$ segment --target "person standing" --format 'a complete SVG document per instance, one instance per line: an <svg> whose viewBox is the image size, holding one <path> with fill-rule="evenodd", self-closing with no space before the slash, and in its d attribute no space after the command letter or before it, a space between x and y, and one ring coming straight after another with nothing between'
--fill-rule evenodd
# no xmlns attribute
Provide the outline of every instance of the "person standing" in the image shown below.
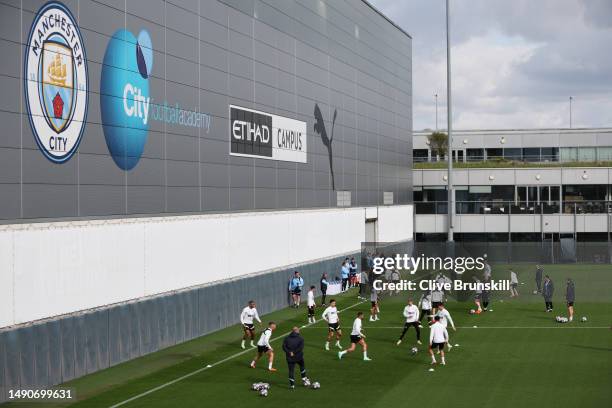
<svg viewBox="0 0 612 408"><path fill-rule="evenodd" d="M349 273L350 287L352 287L356 286L357 274L357 265L355 260L354 257L352 257L349 264Z"/></svg>
<svg viewBox="0 0 612 408"><path fill-rule="evenodd" d="M569 322L573 321L574 310L575 292L575 288L573 280L570 278L567 279L566 295L566 299L568 311L568 314Z"/></svg>
<svg viewBox="0 0 612 408"><path fill-rule="evenodd" d="M316 322L315 313L316 302L315 301L315 290L316 290L314 285L312 285L309 290L307 294L307 298L308 318L308 323L314 323Z"/></svg>
<svg viewBox="0 0 612 408"><path fill-rule="evenodd" d="M512 270L510 270L510 285L511 289L510 290L511 294L510 297L518 297L519 294L517 289L518 285L518 277L516 273Z"/></svg>
<svg viewBox="0 0 612 408"><path fill-rule="evenodd" d="M431 295L431 291L424 291L420 299L419 304L421 311L419 319L419 324L421 328L422 326L420 323L423 317L426 317L426 323L432 318L432 308Z"/></svg>
<svg viewBox="0 0 612 408"><path fill-rule="evenodd" d="M250 338L250 346L255 347L254 341L255 337L255 331L254 320L258 321L260 324L262 323L257 311L255 301L250 300L247 305L242 311L240 317L240 321L243 327L244 335L241 344L241 348L245 350L245 343L248 338Z"/></svg>
<svg viewBox="0 0 612 408"><path fill-rule="evenodd" d="M474 302L477 307L476 312L476 314L481 314L482 312L481 302L483 291L481 287L481 281L477 278L474 275L473 279L475 282L477 286L475 292L474 298Z"/></svg>
<svg viewBox="0 0 612 408"><path fill-rule="evenodd" d="M351 345L348 349L338 352L338 358L341 359L345 354L353 352L356 348L356 344L361 344L363 351L363 361L371 361L367 354L367 345L365 341L365 336L362 331L362 320L364 316L363 312L359 311L357 315L356 319L354 320L350 338L351 338Z"/></svg>
<svg viewBox="0 0 612 408"><path fill-rule="evenodd" d="M293 279L291 279L289 288L291 292L293 300L293 307L298 308L301 301L301 294L302 288L304 284L304 281L299 272L295 270Z"/></svg>
<svg viewBox="0 0 612 408"><path fill-rule="evenodd" d="M492 274L492 272L490 264L485 259L484 264L483 279L486 280L491 278Z"/></svg>
<svg viewBox="0 0 612 408"><path fill-rule="evenodd" d="M331 299L330 304L323 312L322 317L328 324L328 331L327 340L325 344L325 350L329 351L329 344L335 333L336 341L335 345L340 349L342 349L340 342L342 336L342 332L339 323L340 321L336 305L336 301L333 299Z"/></svg>
<svg viewBox="0 0 612 408"><path fill-rule="evenodd" d="M342 291L344 291L348 289L348 284L350 272L348 264L348 259L344 261L343 262L341 267Z"/></svg>
<svg viewBox="0 0 612 408"><path fill-rule="evenodd" d="M369 282L369 279L367 271L363 270L360 274L359 292L359 296L357 296L361 299L365 299L366 293L366 289Z"/></svg>
<svg viewBox="0 0 612 408"><path fill-rule="evenodd" d="M444 346L448 343L449 339L448 333L446 327L440 323L440 316L436 315L434 318L434 322L430 328L429 353L432 360L431 364L437 364L433 350L437 348L441 355L441 364L445 366L445 357Z"/></svg>
<svg viewBox="0 0 612 408"><path fill-rule="evenodd" d="M322 301L321 306L325 307L326 305L326 294L329 283L327 279L327 273L323 273L320 280L320 287L322 295Z"/></svg>
<svg viewBox="0 0 612 408"><path fill-rule="evenodd" d="M405 321L403 331L396 343L399 346L408 330L411 326L415 328L416 332L417 344L421 344L420 335L419 310L417 306L413 304L413 300L408 298L408 304L404 309L403 314L406 320Z"/></svg>
<svg viewBox="0 0 612 408"><path fill-rule="evenodd" d="M305 386L309 386L310 382L306 374L306 372L303 354L304 344L304 340L300 334L298 327L293 327L291 333L284 339L282 348L286 355L286 360L288 365L289 381L289 385L291 389L295 389L295 382L294 373L296 364L299 365L302 382Z"/></svg>
<svg viewBox="0 0 612 408"><path fill-rule="evenodd" d="M546 307L546 312L552 312L553 306L552 300L554 292L554 286L553 282L548 275L545 275L544 281L543 283L542 294L544 298Z"/></svg>
<svg viewBox="0 0 612 408"><path fill-rule="evenodd" d="M536 268L535 274L536 290L536 294L538 294L542 292L542 281L543 269L542 265L537 265Z"/></svg>
<svg viewBox="0 0 612 408"><path fill-rule="evenodd" d="M371 308L370 313L371 311L370 320L371 322L379 320L379 316L378 316L380 312L379 307L378 296L378 292L374 287L372 284L370 296L371 306Z"/></svg>
<svg viewBox="0 0 612 408"><path fill-rule="evenodd" d="M440 324L446 329L449 323L454 331L456 332L456 328L453 320L449 312L445 307L444 304L440 304L437 311L436 316ZM447 340L448 350L451 350L452 346L448 340L448 333L447 336Z"/></svg>
<svg viewBox="0 0 612 408"><path fill-rule="evenodd" d="M272 372L278 371L273 366L274 354L273 349L270 344L270 341L272 333L276 328L275 322L269 322L268 328L263 331L257 344L257 353L250 365L251 368L255 368L257 362L263 355L267 355L269 361L268 366L268 370Z"/></svg>

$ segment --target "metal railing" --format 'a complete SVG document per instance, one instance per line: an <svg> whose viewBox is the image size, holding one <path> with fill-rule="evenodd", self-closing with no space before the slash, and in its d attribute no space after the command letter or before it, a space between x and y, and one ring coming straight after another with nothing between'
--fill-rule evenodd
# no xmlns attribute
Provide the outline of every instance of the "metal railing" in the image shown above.
<svg viewBox="0 0 612 408"><path fill-rule="evenodd" d="M503 201L492 200L488 201L456 201L455 214L460 215L472 214L493 215L507 215L511 214L515 215L564 214L601 214L612 213L612 201L597 200L551 202L540 202L540 203L517 201ZM416 214L432 214L447 215L448 201L433 201L429 202L414 202Z"/></svg>

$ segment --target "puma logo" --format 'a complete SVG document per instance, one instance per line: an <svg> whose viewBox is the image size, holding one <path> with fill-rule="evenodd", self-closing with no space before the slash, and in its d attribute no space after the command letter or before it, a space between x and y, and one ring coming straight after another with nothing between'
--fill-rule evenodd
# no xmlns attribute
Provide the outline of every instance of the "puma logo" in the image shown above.
<svg viewBox="0 0 612 408"><path fill-rule="evenodd" d="M337 117L337 111L335 108L333 116L331 132L331 137L328 137L325 125L323 116L319 107L318 104L315 104L314 113L315 118L314 131L319 134L323 143L326 147L328 151L332 186L332 190L335 190L335 184L333 168L333 164L332 145L335 122Z"/></svg>

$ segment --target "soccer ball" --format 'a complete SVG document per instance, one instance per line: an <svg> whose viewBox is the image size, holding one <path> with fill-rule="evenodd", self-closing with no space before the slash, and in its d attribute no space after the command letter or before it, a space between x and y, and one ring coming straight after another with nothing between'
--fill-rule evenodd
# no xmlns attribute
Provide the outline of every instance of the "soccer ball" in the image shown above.
<svg viewBox="0 0 612 408"><path fill-rule="evenodd" d="M268 383L263 383L259 382L257 383L253 383L251 388L255 391L268 390L270 387Z"/></svg>
<svg viewBox="0 0 612 408"><path fill-rule="evenodd" d="M582 322L587 322L587 317L585 316L584 315L581 319Z"/></svg>
<svg viewBox="0 0 612 408"><path fill-rule="evenodd" d="M315 382L312 383L311 386L312 389L319 389L320 387L320 383L315 381Z"/></svg>
<svg viewBox="0 0 612 408"><path fill-rule="evenodd" d="M311 384L310 380L308 378L304 378L303 380L303 384L305 387L309 387Z"/></svg>
<svg viewBox="0 0 612 408"><path fill-rule="evenodd" d="M412 355L416 355L418 351L418 348L416 347L412 347L411 349L411 353Z"/></svg>
<svg viewBox="0 0 612 408"><path fill-rule="evenodd" d="M538 293L537 289L536 291L535 289L533 292L534 295L537 295Z"/></svg>
<svg viewBox="0 0 612 408"><path fill-rule="evenodd" d="M263 388L259 391L259 395L263 397L267 397L268 395L268 388Z"/></svg>
<svg viewBox="0 0 612 408"><path fill-rule="evenodd" d="M474 314L477 312L473 309L470 309L469 314Z"/></svg>
<svg viewBox="0 0 612 408"><path fill-rule="evenodd" d="M568 322L568 318L561 316L556 316L555 319L558 323L566 323Z"/></svg>

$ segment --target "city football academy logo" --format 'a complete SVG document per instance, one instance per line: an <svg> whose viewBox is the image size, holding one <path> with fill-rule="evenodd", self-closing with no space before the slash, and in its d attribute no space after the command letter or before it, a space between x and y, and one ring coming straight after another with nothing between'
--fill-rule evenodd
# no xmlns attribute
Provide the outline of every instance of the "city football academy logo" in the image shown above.
<svg viewBox="0 0 612 408"><path fill-rule="evenodd" d="M104 57L101 77L100 94L101 116L106 143L112 157L117 166L124 170L130 170L136 166L142 155L147 139L150 116L151 98L149 94L149 79L153 63L153 52L150 36L146 30L141 31L137 39L130 31L122 29L114 33L108 44Z"/></svg>
<svg viewBox="0 0 612 408"><path fill-rule="evenodd" d="M61 3L52 1L43 5L36 15L31 27L26 45L24 68L24 80L25 98L29 121L36 141L40 149L47 158L56 163L62 163L70 159L77 149L81 139L86 122L88 101L88 82L87 61L80 31L77 22L68 8Z"/></svg>

